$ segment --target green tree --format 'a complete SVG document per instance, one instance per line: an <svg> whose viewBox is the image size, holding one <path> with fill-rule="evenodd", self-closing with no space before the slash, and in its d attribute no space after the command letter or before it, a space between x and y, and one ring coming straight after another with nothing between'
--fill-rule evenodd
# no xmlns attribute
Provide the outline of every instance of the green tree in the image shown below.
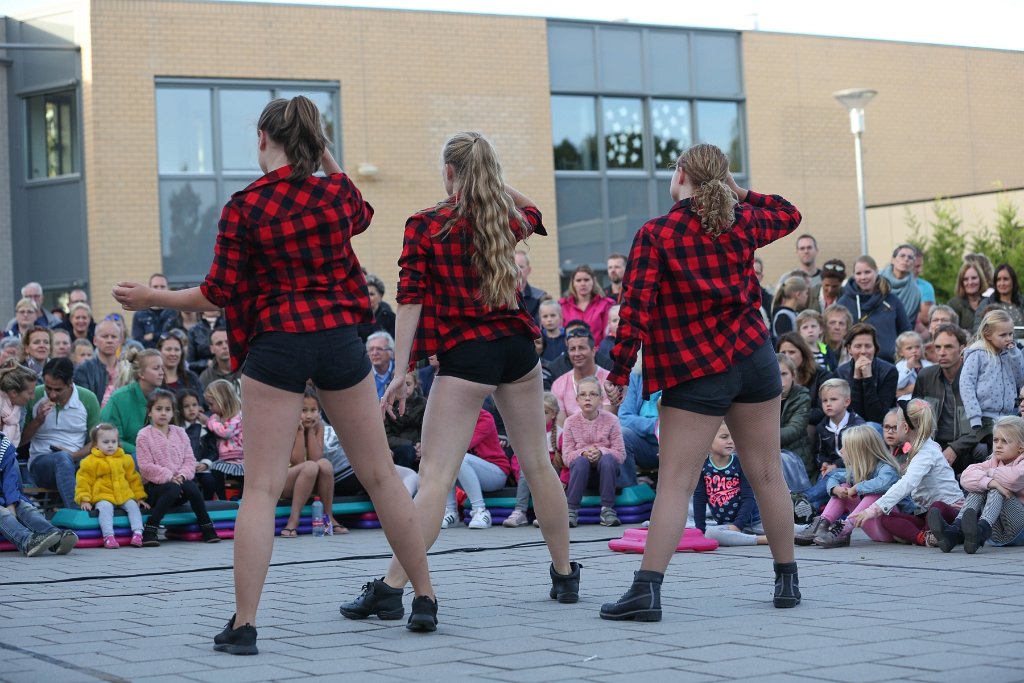
<svg viewBox="0 0 1024 683"><path fill-rule="evenodd" d="M965 239L961 232L962 219L958 215L951 201L938 199L933 206L934 219L928 221L932 229L931 235L923 235L921 223L907 209L906 222L911 231L911 242L920 248L924 254L923 278L931 282L935 288L937 301L944 302L953 296L957 277L966 245Z"/></svg>

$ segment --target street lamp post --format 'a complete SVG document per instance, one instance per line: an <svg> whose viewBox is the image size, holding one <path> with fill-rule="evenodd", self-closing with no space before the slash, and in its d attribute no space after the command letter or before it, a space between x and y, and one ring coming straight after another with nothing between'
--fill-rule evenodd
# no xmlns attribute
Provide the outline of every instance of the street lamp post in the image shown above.
<svg viewBox="0 0 1024 683"><path fill-rule="evenodd" d="M855 152L860 226L861 250L863 254L868 254L868 245L862 150L861 137L864 130L864 108L878 92L874 90L861 88L853 88L834 92L833 96L849 111L851 131L855 139Z"/></svg>

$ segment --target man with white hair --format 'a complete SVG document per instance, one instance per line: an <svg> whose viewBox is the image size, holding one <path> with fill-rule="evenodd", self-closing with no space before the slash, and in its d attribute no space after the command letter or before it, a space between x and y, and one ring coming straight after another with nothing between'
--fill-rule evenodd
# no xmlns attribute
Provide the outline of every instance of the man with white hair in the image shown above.
<svg viewBox="0 0 1024 683"><path fill-rule="evenodd" d="M32 281L26 284L21 289L21 297L31 299L36 305L40 312L39 316L35 323L36 324L47 328L56 327L62 320L56 316L44 307L43 289L40 283ZM5 329L9 329L16 322L16 318L11 318L5 326Z"/></svg>
<svg viewBox="0 0 1024 683"><path fill-rule="evenodd" d="M366 348L368 353L377 390L378 398L382 398L387 387L390 383L394 375L394 347L395 343L393 337L385 331L378 331L369 335L366 342Z"/></svg>

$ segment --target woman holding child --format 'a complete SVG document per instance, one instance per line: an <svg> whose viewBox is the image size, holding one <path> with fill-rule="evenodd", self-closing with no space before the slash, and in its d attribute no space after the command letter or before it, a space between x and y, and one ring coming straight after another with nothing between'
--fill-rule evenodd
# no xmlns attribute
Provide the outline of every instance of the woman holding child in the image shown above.
<svg viewBox="0 0 1024 683"><path fill-rule="evenodd" d="M436 609L422 539L416 524L412 501L394 469L376 399L376 391L365 349L357 333L357 324L370 321L370 305L365 279L349 242L368 227L373 211L328 151L318 109L309 99L301 96L269 102L258 120L258 161L265 175L232 197L222 211L212 268L201 286L176 291L156 290L134 283L119 283L112 293L127 311L158 307L208 312L223 308L230 333L232 370L242 367L246 489L235 529L234 560L236 612L214 641L216 650L236 654L256 654L256 614L272 551L275 508L283 488L308 378L316 384L323 407L337 431L358 478L365 484L389 541L411 577L419 601ZM312 175L322 164L326 177Z"/></svg>
<svg viewBox="0 0 1024 683"><path fill-rule="evenodd" d="M775 563L775 607L795 607L801 600L793 548L792 503L779 463L781 378L766 326L756 306L761 294L753 268L754 250L790 234L801 222L800 212L781 196L760 194L738 187L729 172L729 160L718 147L701 143L684 152L677 161L670 188L675 204L667 215L646 223L635 236L629 258L609 389L618 400L643 340L645 393L662 390L660 489L653 511L644 557L631 588L618 601L601 607L602 619L655 621L661 619L660 590L664 574L685 528L687 507L703 462L724 416L755 493Z"/></svg>

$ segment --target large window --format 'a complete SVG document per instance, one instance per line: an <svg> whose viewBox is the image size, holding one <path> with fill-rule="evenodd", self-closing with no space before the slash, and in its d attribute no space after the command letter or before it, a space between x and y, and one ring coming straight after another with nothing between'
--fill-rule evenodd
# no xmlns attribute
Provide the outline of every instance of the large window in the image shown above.
<svg viewBox="0 0 1024 683"><path fill-rule="evenodd" d="M739 57L739 33L605 25L552 21L548 26L553 146L558 212L560 261L564 272L583 262L603 271L607 253L628 250L636 230L650 217L665 213L673 204L668 192L672 172L668 170L684 149L698 142L714 143L729 155L732 172L742 184L748 175L744 137L742 80Z"/></svg>
<svg viewBox="0 0 1024 683"><path fill-rule="evenodd" d="M163 270L173 284L195 283L204 276L210 263L221 208L233 192L243 188L262 174L257 161L257 121L265 105L274 98L290 98L300 94L308 97L318 106L326 134L334 143L334 154L340 159L338 86L332 83L228 81L213 81L190 79L158 79L156 86L156 126Z"/></svg>
<svg viewBox="0 0 1024 683"><path fill-rule="evenodd" d="M29 180L59 177L79 172L79 157L77 147L77 92L72 90L26 97L28 136L28 176Z"/></svg>

